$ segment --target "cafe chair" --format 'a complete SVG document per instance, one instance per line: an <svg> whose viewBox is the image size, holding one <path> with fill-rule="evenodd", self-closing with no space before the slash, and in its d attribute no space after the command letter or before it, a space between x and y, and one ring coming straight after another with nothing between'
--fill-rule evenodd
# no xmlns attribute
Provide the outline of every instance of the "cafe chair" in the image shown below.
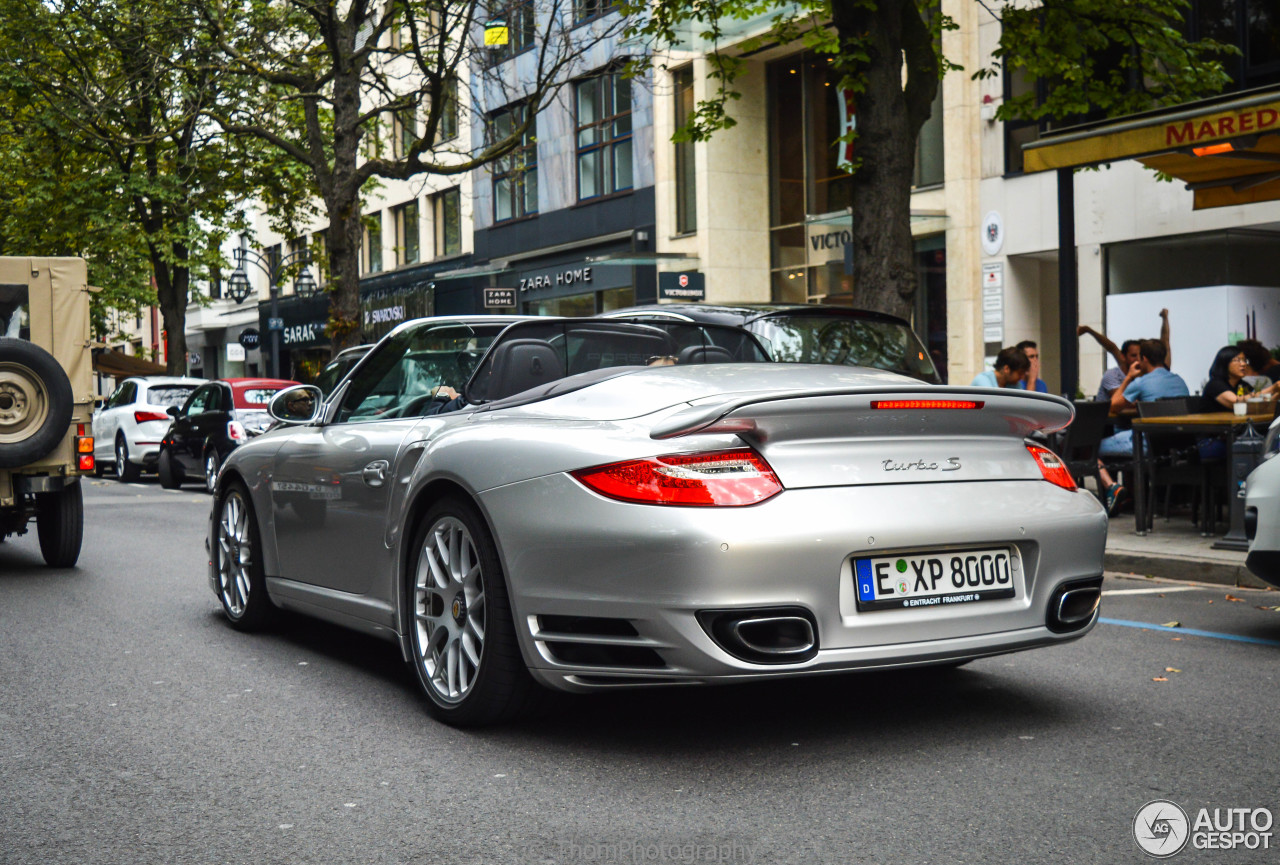
<svg viewBox="0 0 1280 865"><path fill-rule="evenodd" d="M1092 477L1099 492L1102 488L1098 466L1099 448L1108 423L1109 404L1101 401L1075 401L1075 416L1071 424L1064 432L1061 442L1057 444L1059 453L1077 484L1083 486L1084 477Z"/></svg>
<svg viewBox="0 0 1280 865"><path fill-rule="evenodd" d="M1203 529L1211 513L1212 486L1208 464L1201 459L1197 446L1198 436L1185 433L1164 433L1147 430L1143 467L1146 480L1145 498L1151 505L1147 512L1154 517L1157 490L1163 489L1163 506L1160 513L1167 521L1174 487L1185 487L1192 490L1193 522ZM1136 403L1140 418L1181 416L1192 413L1192 397L1175 397Z"/></svg>

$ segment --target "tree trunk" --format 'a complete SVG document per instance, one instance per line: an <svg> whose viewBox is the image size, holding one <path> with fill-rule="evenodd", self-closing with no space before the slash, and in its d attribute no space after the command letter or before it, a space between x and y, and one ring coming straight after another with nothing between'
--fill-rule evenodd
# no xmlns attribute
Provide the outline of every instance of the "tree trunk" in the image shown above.
<svg viewBox="0 0 1280 865"><path fill-rule="evenodd" d="M161 312L166 348L166 373L177 376L187 375L186 360L187 346L185 338L185 315L189 286L189 272L186 268L170 267L153 254L152 262L157 294L157 302Z"/></svg>
<svg viewBox="0 0 1280 865"><path fill-rule="evenodd" d="M355 67L334 77L333 166L325 199L330 221L329 261L332 284L327 331L334 355L357 342L360 328L359 255L363 240L360 191L357 175L361 130L358 120L360 111L359 68Z"/></svg>
<svg viewBox="0 0 1280 865"><path fill-rule="evenodd" d="M857 46L866 52L868 59L855 68L865 80L865 90L857 95L857 134L854 151L859 164L852 178L853 305L910 318L917 284L910 219L911 193L917 137L938 86L938 68L931 41L914 0L882 0L874 6L853 0L833 0L833 21L846 52ZM903 84L903 51L911 71L907 88ZM921 36L929 57L921 57Z"/></svg>

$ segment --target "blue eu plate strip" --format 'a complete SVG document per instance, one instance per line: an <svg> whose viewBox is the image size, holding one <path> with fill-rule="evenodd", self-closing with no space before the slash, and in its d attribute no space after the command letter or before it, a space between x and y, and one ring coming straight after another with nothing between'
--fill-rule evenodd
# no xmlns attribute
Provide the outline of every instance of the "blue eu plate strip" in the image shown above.
<svg viewBox="0 0 1280 865"><path fill-rule="evenodd" d="M1124 620L1105 618L1100 618L1099 623L1151 630L1172 632L1178 634L1220 639L1276 647L1280 647L1280 641L1186 628L1165 626Z"/></svg>
<svg viewBox="0 0 1280 865"><path fill-rule="evenodd" d="M869 559L856 559L855 564L859 600L864 602L875 601L875 596L871 563Z"/></svg>

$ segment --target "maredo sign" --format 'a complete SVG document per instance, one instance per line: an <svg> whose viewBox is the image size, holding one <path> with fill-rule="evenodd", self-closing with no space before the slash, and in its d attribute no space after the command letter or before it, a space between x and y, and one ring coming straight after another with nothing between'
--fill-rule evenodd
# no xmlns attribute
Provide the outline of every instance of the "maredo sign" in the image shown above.
<svg viewBox="0 0 1280 865"><path fill-rule="evenodd" d="M1260 108L1255 110L1232 115L1219 116L1179 123L1167 124L1164 128L1166 146L1185 145L1207 140L1274 130L1280 125L1280 112L1273 108Z"/></svg>

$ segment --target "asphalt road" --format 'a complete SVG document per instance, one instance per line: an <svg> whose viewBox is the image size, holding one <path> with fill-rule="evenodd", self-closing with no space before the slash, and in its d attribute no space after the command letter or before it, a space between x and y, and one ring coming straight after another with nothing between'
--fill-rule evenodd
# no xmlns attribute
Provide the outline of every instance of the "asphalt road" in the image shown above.
<svg viewBox="0 0 1280 865"><path fill-rule="evenodd" d="M1280 714L1277 709L1280 621L1280 594L1109 578L1103 616L1111 621L1183 627L1161 631L1108 623L1069 646L983 660L956 671L856 675L730 688L665 690L557 700L545 716L482 733L457 731L431 721L394 646L293 616L268 635L246 636L226 628L205 578L204 526L210 499L195 488L166 493L152 479L137 486L99 480L88 485L85 548L76 571L44 569L33 533L0 545L0 863L500 863L747 862L798 863L1141 862L1132 834L1133 815L1148 801L1166 797L1185 808L1280 807ZM1276 851L1187 851L1174 862L1276 862Z"/></svg>

